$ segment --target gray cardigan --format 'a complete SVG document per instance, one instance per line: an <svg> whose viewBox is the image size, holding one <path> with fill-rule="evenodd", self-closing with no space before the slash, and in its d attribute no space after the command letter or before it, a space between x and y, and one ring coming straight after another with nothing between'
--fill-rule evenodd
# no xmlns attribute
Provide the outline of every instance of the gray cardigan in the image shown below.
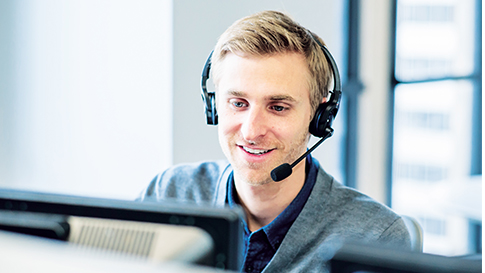
<svg viewBox="0 0 485 273"><path fill-rule="evenodd" d="M411 249L410 235L401 217L382 204L355 190L344 186L336 181L321 168L317 160L312 158L319 167L315 185L303 209L289 230L275 255L263 272L327 272L327 262L344 241L362 241L407 250ZM186 201L225 207L228 179L232 169L228 161L217 161L175 166L156 176L144 192L140 195L141 200L158 200L175 198L180 201Z"/></svg>

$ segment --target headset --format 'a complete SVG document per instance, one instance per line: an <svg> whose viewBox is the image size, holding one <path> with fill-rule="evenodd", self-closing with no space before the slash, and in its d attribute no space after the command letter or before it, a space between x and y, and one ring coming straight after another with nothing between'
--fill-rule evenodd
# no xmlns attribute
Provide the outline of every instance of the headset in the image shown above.
<svg viewBox="0 0 485 273"><path fill-rule="evenodd" d="M336 62L326 46L322 45L322 43L312 35L313 39L319 46L324 53L332 71L334 84L333 89L329 91L330 96L326 102L320 104L316 111L314 116L309 126L309 131L312 135L326 139L332 135L333 133L332 123L335 118L339 108L342 94L340 76ZM216 108L216 103L215 92L207 92L207 82L210 76L211 61L213 50L209 55L205 63L202 73L201 88L202 94L202 99L204 103L207 125L218 125L218 116Z"/></svg>
<svg viewBox="0 0 485 273"><path fill-rule="evenodd" d="M332 71L334 84L333 89L328 91L330 95L327 101L320 104L317 109L313 118L309 125L309 132L313 135L322 138L296 160L292 164L284 163L271 171L271 178L276 182L282 181L292 174L292 169L325 140L329 137L332 136L334 131L332 125L339 108L342 95L340 76L335 60L327 48L310 32L313 39L319 46L323 52ZM215 92L207 92L207 81L209 78L213 50L209 55L205 63L202 74L201 88L202 92L202 99L204 103L206 116L208 125L218 125L218 116L216 108L216 103Z"/></svg>

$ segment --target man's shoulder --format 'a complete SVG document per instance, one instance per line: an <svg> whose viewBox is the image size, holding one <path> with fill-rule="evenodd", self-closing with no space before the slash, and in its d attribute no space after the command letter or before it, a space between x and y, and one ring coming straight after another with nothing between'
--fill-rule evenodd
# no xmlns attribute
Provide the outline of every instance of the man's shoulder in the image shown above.
<svg viewBox="0 0 485 273"><path fill-rule="evenodd" d="M394 220L399 216L387 206L379 202L367 195L354 188L349 187L342 184L337 181L331 176L321 169L320 168L319 178L321 185L320 189L323 193L325 200L322 200L327 208L332 211L346 211L345 215L351 215L358 214L365 218L369 218L373 215L388 216Z"/></svg>
<svg viewBox="0 0 485 273"><path fill-rule="evenodd" d="M224 160L218 161L205 161L192 163L180 164L175 165L166 169L166 170L159 174L160 178L182 180L186 182L193 182L195 178L208 179L217 178L230 166L228 162Z"/></svg>
<svg viewBox="0 0 485 273"><path fill-rule="evenodd" d="M214 198L217 189L224 175L231 172L231 167L229 163L223 159L219 161L208 161L185 164L179 164L172 166L155 176L146 189L142 194L140 199L145 200L157 200L174 198L179 200L209 202Z"/></svg>
<svg viewBox="0 0 485 273"><path fill-rule="evenodd" d="M327 174L323 173L324 179L324 185L323 189L326 194L326 200L322 200L324 215L320 216L327 218L332 219L336 225L332 226L334 232L347 235L360 239L385 243L387 241L396 241L395 243L403 245L408 245L409 235L404 222L398 214L386 205L355 189L340 184Z"/></svg>

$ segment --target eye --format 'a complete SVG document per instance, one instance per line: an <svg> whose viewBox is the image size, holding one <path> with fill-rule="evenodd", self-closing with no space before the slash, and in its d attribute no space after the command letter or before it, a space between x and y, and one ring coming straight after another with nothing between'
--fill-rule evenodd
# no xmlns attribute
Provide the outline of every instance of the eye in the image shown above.
<svg viewBox="0 0 485 273"><path fill-rule="evenodd" d="M233 105L238 108L245 106L244 105L244 103L240 102L233 102Z"/></svg>
<svg viewBox="0 0 485 273"><path fill-rule="evenodd" d="M247 107L247 103L243 102L245 101L235 100L231 100L230 103L234 108L240 108Z"/></svg>
<svg viewBox="0 0 485 273"><path fill-rule="evenodd" d="M278 112L281 112L287 109L286 107L278 105L275 105L271 106L272 109Z"/></svg>

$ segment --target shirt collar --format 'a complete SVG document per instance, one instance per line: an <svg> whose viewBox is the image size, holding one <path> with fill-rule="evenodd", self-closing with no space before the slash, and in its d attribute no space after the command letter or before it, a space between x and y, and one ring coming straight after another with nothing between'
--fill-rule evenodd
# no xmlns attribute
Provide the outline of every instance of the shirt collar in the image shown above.
<svg viewBox="0 0 485 273"><path fill-rule="evenodd" d="M306 203L306 202L309 197L315 183L318 170L318 166L309 154L306 158L306 179L302 188L298 194L288 207L270 223L262 228L273 248L277 250L282 241L292 224L298 216ZM233 173L228 178L228 183L227 202L230 207L238 206L239 200L234 184ZM244 220L245 231L248 231L247 224Z"/></svg>

